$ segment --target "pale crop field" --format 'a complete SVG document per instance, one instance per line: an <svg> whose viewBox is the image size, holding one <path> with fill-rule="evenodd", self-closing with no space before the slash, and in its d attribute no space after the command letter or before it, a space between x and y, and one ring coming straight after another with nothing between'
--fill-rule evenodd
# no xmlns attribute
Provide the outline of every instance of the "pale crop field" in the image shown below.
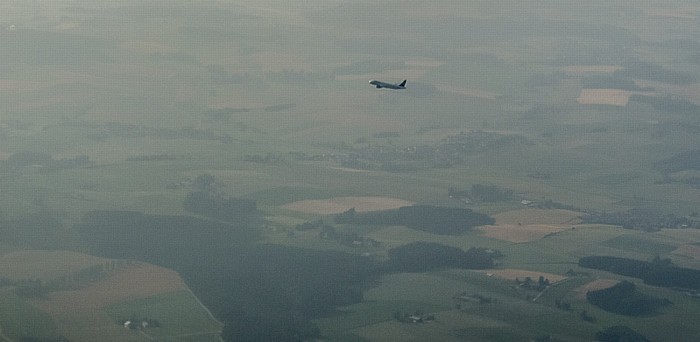
<svg viewBox="0 0 700 342"><path fill-rule="evenodd" d="M493 238L516 243L523 243L538 240L546 236L571 229L571 225L549 225L541 224L521 225L503 224L505 225L489 226L484 226L479 228L485 237Z"/></svg>
<svg viewBox="0 0 700 342"><path fill-rule="evenodd" d="M573 66L568 66L563 68L563 71L569 76L582 76L588 74L611 74L623 68L618 66L612 65L575 65Z"/></svg>
<svg viewBox="0 0 700 342"><path fill-rule="evenodd" d="M570 230L572 226L580 223L580 213L568 210L554 209L549 210L529 208L500 213L493 216L497 224L477 228L482 232L484 237L487 237L517 243L523 243L538 240L546 236L564 231Z"/></svg>
<svg viewBox="0 0 700 342"><path fill-rule="evenodd" d="M577 101L579 104L588 105L603 105L626 106L628 102L631 94L629 91L616 89L582 89Z"/></svg>
<svg viewBox="0 0 700 342"><path fill-rule="evenodd" d="M91 266L102 264L110 260L75 252L66 251L24 250L19 250L0 255L0 275L13 280L40 279L44 281L49 280L87 268Z"/></svg>
<svg viewBox="0 0 700 342"><path fill-rule="evenodd" d="M324 200L306 200L298 201L283 205L282 208L288 210L325 215L336 214L341 213L353 208L358 212L376 211L383 210L395 209L406 206L411 206L413 202L395 198L385 197L337 197Z"/></svg>
<svg viewBox="0 0 700 342"><path fill-rule="evenodd" d="M509 211L493 215L497 225L506 224L576 224L580 223L580 219L581 213L573 211L560 209L542 209L529 208L517 210Z"/></svg>
<svg viewBox="0 0 700 342"><path fill-rule="evenodd" d="M47 295L47 299L33 301L34 304L51 314L63 314L88 309L99 309L123 300L138 297L145 297L161 293L171 292L185 289L184 283L177 273L169 269L146 263L137 263L117 270L103 278L77 290L59 291L53 292Z"/></svg>
<svg viewBox="0 0 700 342"><path fill-rule="evenodd" d="M692 258L696 260L700 259L700 246L696 245L691 245L687 244L685 245L681 245L671 253L675 254Z"/></svg>

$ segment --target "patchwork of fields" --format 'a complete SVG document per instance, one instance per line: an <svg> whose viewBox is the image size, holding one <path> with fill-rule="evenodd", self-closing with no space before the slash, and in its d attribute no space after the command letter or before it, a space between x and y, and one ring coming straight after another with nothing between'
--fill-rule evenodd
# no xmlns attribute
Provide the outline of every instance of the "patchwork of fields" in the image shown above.
<svg viewBox="0 0 700 342"><path fill-rule="evenodd" d="M22 336L22 331L28 328L33 315L41 315L55 324L54 332L70 340L137 341L146 341L158 336L168 337L174 340L192 335L199 335L212 341L217 340L221 332L221 325L187 288L177 273L161 267L145 263L99 258L74 252L25 250L11 252L0 255L3 267L0 271L0 277L17 283L20 288L23 282L38 279L47 286L47 293L27 299L25 304L20 304L12 310L19 314L10 324L1 323L5 336ZM163 327L143 330L139 333L122 326L123 321L134 315L164 321ZM161 309L144 311L131 302L149 300L149 306ZM18 307L24 307L27 312L22 312ZM114 309L120 306L125 307L119 311Z"/></svg>
<svg viewBox="0 0 700 342"><path fill-rule="evenodd" d="M299 340L377 341L589 341L606 328L623 324L653 340L692 340L700 335L695 319L700 313L697 293L647 285L640 280L578 266L578 258L597 255L621 257L700 270L700 230L696 229L700 204L700 44L696 41L700 5L690 0L632 2L618 1L568 2L444 0L438 4L391 0L279 1L55 1L35 3L0 2L0 220L0 340L142 341ZM392 250L418 242L439 244L447 251L476 251L493 259L493 267L483 270L439 268L409 274L392 270ZM586 301L586 293L612 286L623 280L633 281L640 293L672 302L651 317L632 317L611 313ZM413 205L454 208L492 218L493 224L471 228L465 220L436 235L425 222L396 225L390 210ZM393 83L407 78L406 90L376 89L366 83L370 78ZM342 213L384 219L343 225L334 217ZM584 221L588 214L626 219L621 223ZM127 320L142 321L142 329L124 328Z"/></svg>

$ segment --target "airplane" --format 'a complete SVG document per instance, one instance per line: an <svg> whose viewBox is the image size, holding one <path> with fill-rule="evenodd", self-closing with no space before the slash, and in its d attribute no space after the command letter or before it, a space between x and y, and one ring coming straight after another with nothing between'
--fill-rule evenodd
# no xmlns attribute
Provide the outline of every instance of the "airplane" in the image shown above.
<svg viewBox="0 0 700 342"><path fill-rule="evenodd" d="M375 80L370 80L369 83L373 85L377 88L385 88L399 90L406 89L406 80L398 84L387 83Z"/></svg>

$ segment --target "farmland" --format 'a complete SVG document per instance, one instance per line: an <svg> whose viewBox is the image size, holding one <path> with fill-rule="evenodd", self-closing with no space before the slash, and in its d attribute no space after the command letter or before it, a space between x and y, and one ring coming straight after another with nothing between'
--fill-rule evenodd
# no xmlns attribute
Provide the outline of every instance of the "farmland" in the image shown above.
<svg viewBox="0 0 700 342"><path fill-rule="evenodd" d="M578 104L594 104L605 105L626 106L629 101L630 94L628 91L612 89L582 89L581 93L577 100Z"/></svg>
<svg viewBox="0 0 700 342"><path fill-rule="evenodd" d="M61 251L25 251L8 252L2 256L4 268L0 272L0 276L18 284L31 279L39 279L49 287L59 283L57 288L35 298L18 298L8 289L3 290L5 312L14 312L12 319L7 316L2 325L4 335L13 338L25 338L29 336L48 338L53 335L60 335L72 340L92 340L97 339L119 341L131 340L136 341L144 340L142 336L117 324L120 317L112 307L122 305L133 308L129 303L134 300L147 300L154 305L165 305L167 309L160 312L149 312L150 317L155 317L167 322L165 328L155 330L154 334L165 334L174 337L196 333L218 336L221 330L220 323L215 320L187 289L181 279L175 272L154 265L106 259L73 252ZM181 323L190 321L198 322L190 325ZM182 315L177 320L173 315Z"/></svg>
<svg viewBox="0 0 700 342"><path fill-rule="evenodd" d="M700 333L693 320L700 312L700 302L690 293L646 285L639 280L579 266L580 257L611 256L700 269L699 208L700 69L697 30L700 6L691 0L539 3L531 0L498 2L445 0L436 5L414 1L160 1L58 0L27 3L16 1L0 3L0 102L0 331L6 340L66 338L73 341L199 341L235 340L460 341L592 340L596 332L622 324L653 340L691 340ZM436 268L420 272L400 272L390 266L392 250L418 242L451 251L476 249L493 261L493 269ZM634 281L639 293L673 302L652 316L631 317L610 313L586 301L585 292L609 287L623 280ZM405 91L372 88L367 82L370 78L396 83L408 79ZM122 325L129 319L157 320L160 326L135 330ZM493 223L474 227L459 215L478 217Z"/></svg>
<svg viewBox="0 0 700 342"><path fill-rule="evenodd" d="M325 200L307 200L299 201L283 205L282 208L290 210L321 215L337 214L354 208L359 212L383 210L401 208L399 207L412 205L413 203L408 201L392 198L370 197L344 197L340 198L333 198Z"/></svg>

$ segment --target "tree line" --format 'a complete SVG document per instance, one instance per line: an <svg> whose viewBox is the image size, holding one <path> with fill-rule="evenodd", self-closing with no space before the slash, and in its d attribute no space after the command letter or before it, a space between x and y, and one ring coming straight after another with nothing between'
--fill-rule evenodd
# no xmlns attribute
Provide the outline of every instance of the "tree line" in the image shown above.
<svg viewBox="0 0 700 342"><path fill-rule="evenodd" d="M651 262L620 257L604 256L587 256L579 259L579 266L607 271L621 275L642 279L645 284L664 287L674 287L688 289L700 289L700 270L679 267L671 264L670 261L665 261L658 258Z"/></svg>
<svg viewBox="0 0 700 342"><path fill-rule="evenodd" d="M628 316L636 316L647 315L656 313L659 308L671 303L667 300L658 298L638 292L634 284L627 281L623 281L609 288L594 291L590 291L585 295L588 301L604 310L615 313Z"/></svg>
<svg viewBox="0 0 700 342"><path fill-rule="evenodd" d="M500 254L493 250L473 247L466 251L459 248L430 242L415 242L390 249L388 253L389 261L389 270L399 272L425 272L440 268L484 269L492 268L495 266L494 259L495 255Z"/></svg>
<svg viewBox="0 0 700 342"><path fill-rule="evenodd" d="M27 279L13 280L6 278L0 278L0 286L14 286L14 291L18 296L30 298L42 298L49 293L54 291L69 290L81 287L87 283L98 280L104 277L109 273L122 268L133 263L131 260L110 260L102 264L98 264L52 279L45 281L38 279Z"/></svg>
<svg viewBox="0 0 700 342"><path fill-rule="evenodd" d="M660 161L655 164L655 167L663 172L672 173L681 171L686 170L700 170L700 150L696 149L676 154L666 159Z"/></svg>
<svg viewBox="0 0 700 342"><path fill-rule="evenodd" d="M694 115L700 110L700 106L697 105L687 100L680 98L669 96L660 97L656 96L651 96L636 94L630 95L630 101L634 101L650 105L660 111L672 113L686 113Z"/></svg>
<svg viewBox="0 0 700 342"><path fill-rule="evenodd" d="M595 340L601 342L649 342L649 340L644 336L626 326L612 326L596 333L595 336Z"/></svg>
<svg viewBox="0 0 700 342"><path fill-rule="evenodd" d="M251 199L233 198L229 198L219 194L214 194L208 191L195 191L187 194L184 204L185 209L194 213L229 222L237 220L245 220L254 218L258 216L257 205L256 201Z"/></svg>
<svg viewBox="0 0 700 342"><path fill-rule="evenodd" d="M589 212L582 217L583 223L590 224L603 224L620 226L626 229L632 229L648 231L656 231L666 228L700 228L700 221L691 219L673 214L664 214L642 209L633 209L631 210L613 213L603 212Z"/></svg>
<svg viewBox="0 0 700 342"><path fill-rule="evenodd" d="M84 155L80 155L72 158L68 158L54 159L52 155L44 152L28 151L23 151L11 154L5 161L0 161L0 172L16 172L21 171L27 167L33 166L37 167L39 172L49 172L64 169L76 168L93 165L88 156Z"/></svg>

